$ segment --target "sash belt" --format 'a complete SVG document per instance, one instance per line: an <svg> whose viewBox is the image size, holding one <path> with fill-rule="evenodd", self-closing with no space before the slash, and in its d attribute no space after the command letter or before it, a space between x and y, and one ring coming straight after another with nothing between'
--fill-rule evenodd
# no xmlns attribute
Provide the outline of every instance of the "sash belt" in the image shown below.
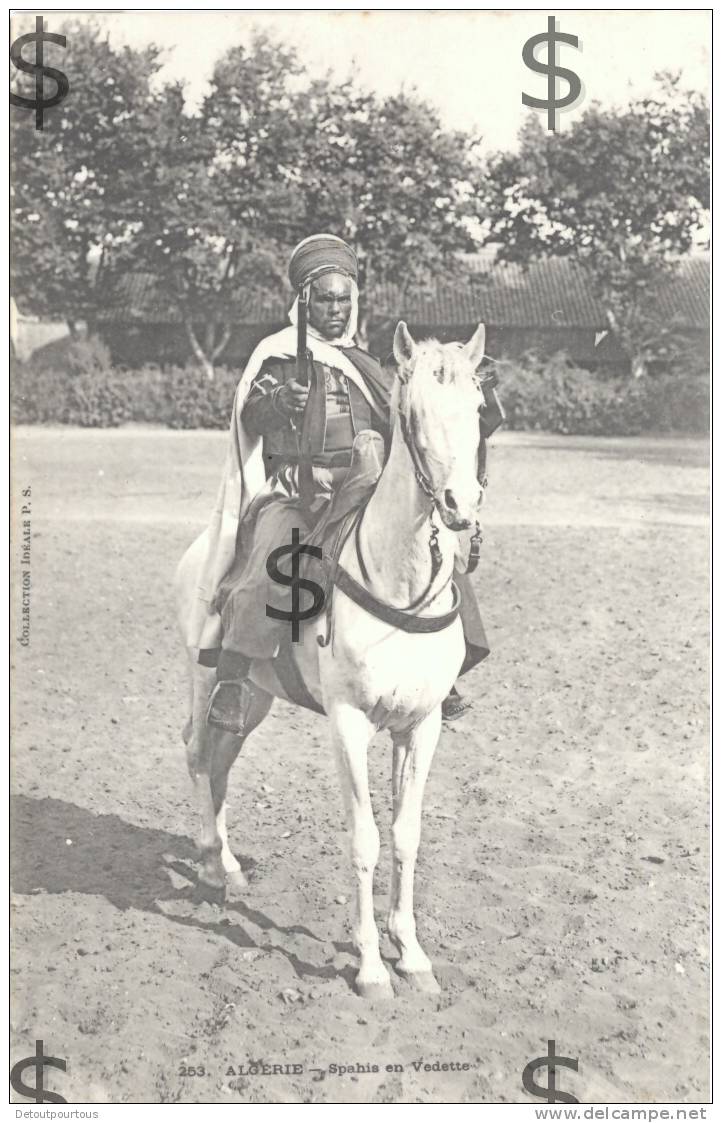
<svg viewBox="0 0 722 1123"><path fill-rule="evenodd" d="M379 600L355 579L336 560L326 557L322 560L332 583L353 601L370 614L394 627L409 633L434 633L445 629L458 618L460 610L460 595L456 584L452 582L453 605L449 611L441 615L428 617L412 615L402 609L398 609Z"/></svg>

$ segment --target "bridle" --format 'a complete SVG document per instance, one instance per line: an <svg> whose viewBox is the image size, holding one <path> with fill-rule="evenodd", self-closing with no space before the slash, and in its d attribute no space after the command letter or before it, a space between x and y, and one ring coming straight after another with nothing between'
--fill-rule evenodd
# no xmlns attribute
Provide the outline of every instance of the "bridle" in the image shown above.
<svg viewBox="0 0 722 1123"><path fill-rule="evenodd" d="M416 607L429 592L437 576L442 563L441 553L438 544L438 527L434 521L434 513L439 510L439 500L434 490L430 472L424 463L421 453L414 439L408 411L408 376L399 372L398 377L400 385L399 401L397 411L401 433L412 463L416 480L421 490L431 504L430 516L431 530L429 545L432 563L432 576L421 598L408 607ZM480 524L477 520L474 533L471 538L469 558L466 572L471 573L476 569L479 560L482 537ZM482 488L487 487L486 464L486 441L480 437L480 441L477 462L477 474Z"/></svg>
<svg viewBox="0 0 722 1123"><path fill-rule="evenodd" d="M407 407L408 387L408 380L399 376L401 388L398 405L396 410L403 440L409 453L417 482L424 495L431 501L433 507L438 508L438 499L435 494L430 473L423 462L422 457L411 432L411 426Z"/></svg>
<svg viewBox="0 0 722 1123"><path fill-rule="evenodd" d="M453 579L453 570L442 588L431 593L443 562L438 540L439 528L433 519L439 507L431 476L413 436L407 404L407 378L399 372L398 378L401 387L397 412L401 434L409 454L418 486L429 502L431 575L421 595L404 608L397 608L378 599L368 588L371 580L362 552L360 532L368 501L359 509L342 529L331 555L323 558L330 582L371 615L403 631L414 633L429 633L443 630L456 620L459 614L461 601L459 590ZM357 563L365 585L357 581L338 561L342 549L353 532ZM431 616L418 616L417 611L424 607L444 591L451 582L452 608L444 614ZM482 536L478 521L471 543L466 573L473 572L478 563ZM328 601L326 635L317 637L318 646L327 647L332 635L332 599ZM478 470L484 469L484 475L479 477L482 487L486 486L485 463L486 459L485 440L480 426L480 442Z"/></svg>
<svg viewBox="0 0 722 1123"><path fill-rule="evenodd" d="M399 373L400 393L396 411L403 440L409 454L418 486L430 504L430 528L429 547L431 562L430 577L422 593L401 611L410 612L424 607L444 591L453 578L451 574L441 589L430 595L443 563L442 553L438 543L439 528L433 518L439 509L439 500L435 492L430 473L413 436L408 407L408 378ZM365 505L355 523L355 544L357 559L364 581L368 584L371 579L362 553L360 532L365 510ZM480 525L477 521L476 529L472 538L467 573L473 572L478 563L482 538ZM486 486L485 477L482 486Z"/></svg>

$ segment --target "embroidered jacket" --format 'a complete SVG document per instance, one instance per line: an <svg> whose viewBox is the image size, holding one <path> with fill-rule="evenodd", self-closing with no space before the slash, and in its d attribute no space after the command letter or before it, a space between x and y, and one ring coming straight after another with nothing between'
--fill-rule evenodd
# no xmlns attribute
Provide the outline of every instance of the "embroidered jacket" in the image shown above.
<svg viewBox="0 0 722 1123"><path fill-rule="evenodd" d="M322 374L325 390L320 430L323 434L323 447L314 455L313 464L326 467L346 467L350 462L351 446L354 438L361 430L372 428L380 432L388 444L389 436L388 402L382 401L373 409L360 389L337 369L314 361L315 370ZM267 477L286 465L298 463L301 414L291 418L278 406L278 393L284 385L295 377L296 367L295 359L274 358L266 360L254 380L243 409L243 423L252 433L263 436L264 465ZM368 355L367 362L373 362Z"/></svg>

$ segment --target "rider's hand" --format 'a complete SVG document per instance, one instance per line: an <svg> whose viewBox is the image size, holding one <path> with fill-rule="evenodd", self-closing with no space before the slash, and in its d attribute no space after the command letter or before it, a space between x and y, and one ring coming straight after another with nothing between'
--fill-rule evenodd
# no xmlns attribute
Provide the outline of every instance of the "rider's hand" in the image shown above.
<svg viewBox="0 0 722 1123"><path fill-rule="evenodd" d="M284 412L291 416L303 413L308 396L309 391L309 387L301 384L294 379L292 379L283 386L277 395L278 404Z"/></svg>

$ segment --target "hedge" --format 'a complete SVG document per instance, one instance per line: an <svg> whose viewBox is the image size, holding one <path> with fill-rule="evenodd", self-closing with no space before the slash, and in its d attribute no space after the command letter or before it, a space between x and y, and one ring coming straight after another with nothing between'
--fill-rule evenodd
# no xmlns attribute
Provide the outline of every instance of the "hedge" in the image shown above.
<svg viewBox="0 0 722 1123"><path fill-rule="evenodd" d="M228 427L233 398L238 379L238 371L220 368L212 383L192 368L173 367L163 370L150 366L136 370L124 371L112 368L104 372L76 373L34 369L30 364L14 368L11 384L12 419L17 423L49 423L104 428L114 427L131 422L146 422L177 429L224 429Z"/></svg>
<svg viewBox="0 0 722 1123"><path fill-rule="evenodd" d="M636 378L608 379L571 365L564 355L559 354L545 361L528 355L522 363L503 361L495 363L499 380L499 392L506 414L506 428L516 430L539 430L562 434L612 436L656 432L707 433L710 425L709 377L698 371L686 376L677 373Z"/></svg>
<svg viewBox="0 0 722 1123"><path fill-rule="evenodd" d="M499 394L507 414L506 428L516 430L541 430L565 434L632 435L647 431L705 433L709 431L709 379L703 375L667 375L610 381L570 365L562 354L545 361L528 355L523 362L498 361ZM239 374L237 369L219 368L212 383L194 368L147 366L138 370L103 369L41 370L29 364L15 364L11 380L11 414L15 423L44 423L106 428L141 421L177 429L226 429L229 423L232 401Z"/></svg>

